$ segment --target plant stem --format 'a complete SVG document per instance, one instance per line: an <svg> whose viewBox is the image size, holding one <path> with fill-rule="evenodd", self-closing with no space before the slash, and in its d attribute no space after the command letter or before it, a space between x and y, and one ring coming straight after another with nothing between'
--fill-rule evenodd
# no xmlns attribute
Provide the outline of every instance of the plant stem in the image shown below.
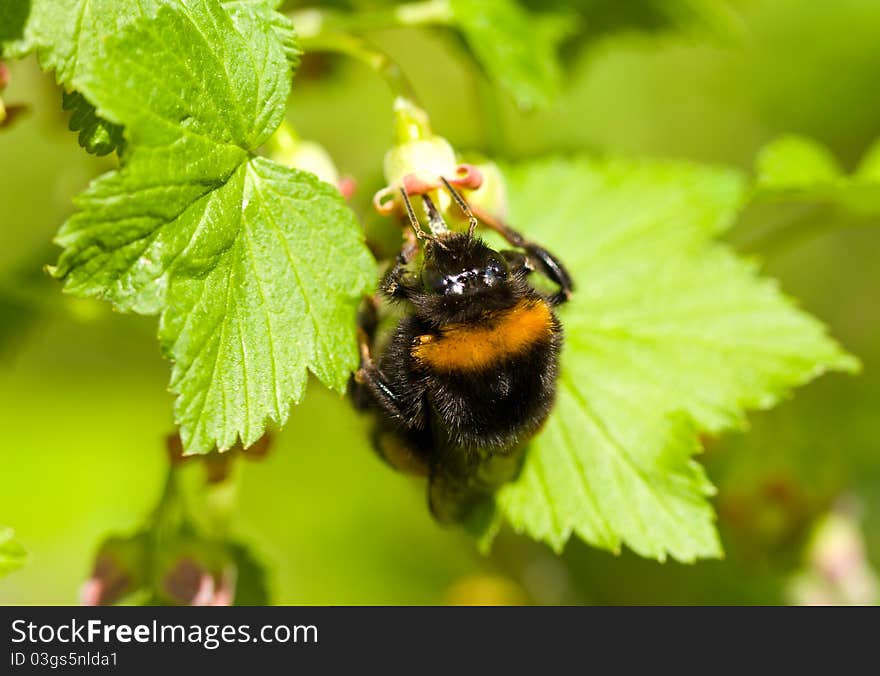
<svg viewBox="0 0 880 676"><path fill-rule="evenodd" d="M347 33L335 32L315 34L311 37L301 38L300 42L305 51L316 51L337 53L351 57L366 65L384 79L394 96L395 138L397 143L430 137L431 133L428 115L418 103L416 95L409 81L398 64L386 54L359 37Z"/></svg>
<svg viewBox="0 0 880 676"><path fill-rule="evenodd" d="M149 527L155 538L161 536L162 531L168 528L169 521L176 524L180 517L179 490L178 476L174 467L169 466L166 471L166 476L160 496L148 519Z"/></svg>
<svg viewBox="0 0 880 676"><path fill-rule="evenodd" d="M449 0L423 0L390 7L354 13L345 13L334 10L313 8L296 11L290 14L304 51L331 52L345 55L362 62L384 79L395 97L396 135L398 142L430 136L430 130L426 114L418 104L414 90L397 62L355 33L376 29L403 26L436 25L450 25L454 16Z"/></svg>
<svg viewBox="0 0 880 676"><path fill-rule="evenodd" d="M397 63L386 54L361 38L347 33L337 32L317 34L311 37L300 37L300 43L304 51L339 53L355 59L366 65L384 79L395 96L404 98L412 101L416 100L413 88Z"/></svg>

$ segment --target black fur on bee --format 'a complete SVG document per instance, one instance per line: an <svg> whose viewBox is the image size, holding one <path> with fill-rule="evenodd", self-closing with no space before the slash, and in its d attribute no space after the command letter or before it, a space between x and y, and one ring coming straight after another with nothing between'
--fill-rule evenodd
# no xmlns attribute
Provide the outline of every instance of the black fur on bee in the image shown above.
<svg viewBox="0 0 880 676"><path fill-rule="evenodd" d="M525 443L538 431L553 407L563 331L553 308L571 297L572 281L556 257L502 224L490 224L519 250L494 251L475 235L476 219L458 193L444 180L447 189L470 220L468 233L450 232L428 194L423 197L432 233L422 232L405 191L401 191L414 233L424 241L422 261L415 270L417 246L405 247L379 285L384 297L404 303L408 313L400 320L377 363L372 357L376 320L376 303L366 305L360 316L361 365L355 377L354 401L379 413L373 441L382 457L400 470L429 476L429 507L442 522L463 521L501 485L516 476ZM554 295L543 295L530 282L530 275L538 270L560 288Z"/></svg>

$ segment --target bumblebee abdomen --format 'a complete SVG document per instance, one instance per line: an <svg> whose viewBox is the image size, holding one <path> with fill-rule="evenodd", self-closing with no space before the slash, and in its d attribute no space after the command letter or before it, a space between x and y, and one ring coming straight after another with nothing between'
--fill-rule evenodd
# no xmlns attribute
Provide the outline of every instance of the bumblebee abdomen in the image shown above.
<svg viewBox="0 0 880 676"><path fill-rule="evenodd" d="M419 336L412 347L412 358L426 375L428 400L436 433L444 437L443 443L491 454L504 452L524 441L543 423L553 404L559 350L562 338L561 326L543 298L526 298L512 308L485 317L482 321L450 326L439 333Z"/></svg>
<svg viewBox="0 0 880 676"><path fill-rule="evenodd" d="M518 359L542 344L549 342L559 330L559 324L548 304L542 297L523 299L511 308L488 313L477 320L449 325L436 334L425 334L418 337L412 349L412 356L421 365L441 373L459 373L476 377L481 372L490 372L507 362Z"/></svg>

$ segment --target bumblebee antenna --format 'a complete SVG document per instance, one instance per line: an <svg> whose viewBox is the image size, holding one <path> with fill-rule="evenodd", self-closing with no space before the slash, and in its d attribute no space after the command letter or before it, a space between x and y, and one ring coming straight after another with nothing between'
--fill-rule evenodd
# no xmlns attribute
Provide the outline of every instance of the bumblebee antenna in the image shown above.
<svg viewBox="0 0 880 676"><path fill-rule="evenodd" d="M422 195L429 222L429 226L433 234L435 235L448 232L448 227L445 221L428 194L424 194Z"/></svg>
<svg viewBox="0 0 880 676"><path fill-rule="evenodd" d="M455 202L467 218L469 223L469 236L473 238L478 222L478 221L467 203L461 195L450 183L446 178L441 176L441 180Z"/></svg>
<svg viewBox="0 0 880 676"><path fill-rule="evenodd" d="M401 187L400 190L411 226L415 234L418 239L434 239L422 230L414 211L408 195L404 187Z"/></svg>

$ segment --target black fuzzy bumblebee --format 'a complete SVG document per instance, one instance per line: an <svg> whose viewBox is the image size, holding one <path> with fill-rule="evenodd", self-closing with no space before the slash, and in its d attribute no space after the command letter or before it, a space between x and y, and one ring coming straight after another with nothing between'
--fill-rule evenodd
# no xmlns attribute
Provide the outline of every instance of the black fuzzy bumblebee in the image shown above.
<svg viewBox="0 0 880 676"><path fill-rule="evenodd" d="M557 258L500 222L484 220L521 251L492 249L475 235L477 220L460 194L443 178L443 184L470 221L468 233L450 232L428 194L422 195L432 233L422 231L405 190L400 189L415 236L425 242L420 263L415 240L405 246L379 286L384 297L406 303L408 312L397 325L377 364L371 357L376 326L375 303L361 313L361 366L356 375L355 400L379 410L379 421L374 437L378 452L398 470L429 476L429 503L434 516L443 522L466 521L476 506L517 473L523 448L546 419L553 405L563 333L553 308L571 297L572 280ZM558 292L547 296L532 286L528 277L537 270L559 286Z"/></svg>

